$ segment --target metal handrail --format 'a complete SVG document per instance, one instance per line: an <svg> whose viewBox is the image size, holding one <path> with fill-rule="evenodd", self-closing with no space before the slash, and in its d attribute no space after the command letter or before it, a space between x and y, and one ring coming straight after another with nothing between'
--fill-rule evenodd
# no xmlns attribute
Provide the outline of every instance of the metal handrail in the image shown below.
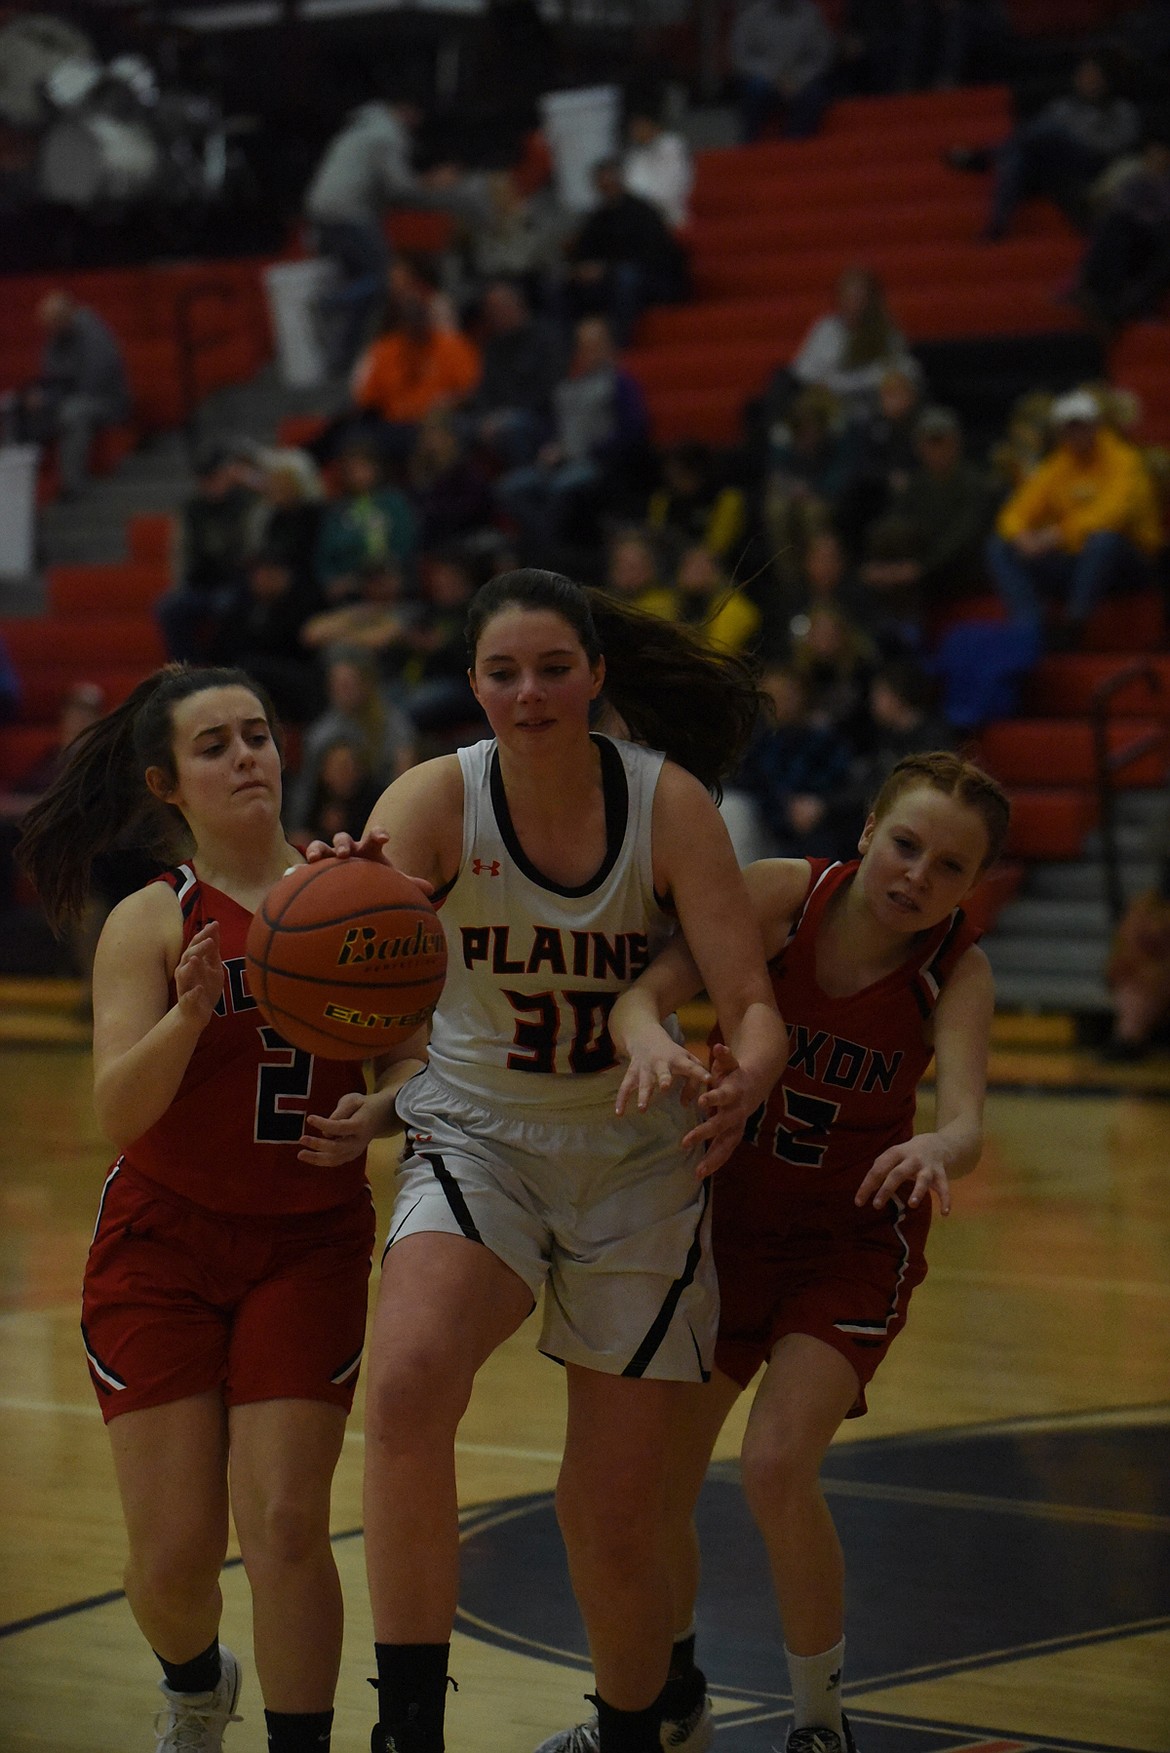
<svg viewBox="0 0 1170 1753"><path fill-rule="evenodd" d="M1143 661L1131 664L1103 680L1094 688L1090 700L1090 716L1104 883L1107 904L1114 927L1121 921L1126 902L1122 885L1116 827L1116 778L1119 773L1138 759L1161 746L1170 748L1170 726L1165 723L1117 749L1111 749L1109 743L1109 705L1116 694L1133 683L1144 682L1156 698L1163 694L1163 677L1153 664Z"/></svg>

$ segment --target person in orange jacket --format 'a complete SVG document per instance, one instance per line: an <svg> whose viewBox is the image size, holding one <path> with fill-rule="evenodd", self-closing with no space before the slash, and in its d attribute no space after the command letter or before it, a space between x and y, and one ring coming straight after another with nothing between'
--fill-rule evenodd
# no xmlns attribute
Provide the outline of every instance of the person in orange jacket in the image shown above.
<svg viewBox="0 0 1170 1753"><path fill-rule="evenodd" d="M379 435L392 455L404 456L412 448L420 423L430 414L459 404L477 387L481 373L480 351L456 328L437 321L433 305L411 294L400 299L398 322L370 346L357 365L353 379L353 399L358 409L377 416L385 425Z"/></svg>
<svg viewBox="0 0 1170 1753"><path fill-rule="evenodd" d="M1043 620L1042 591L1064 590L1063 624L1054 629L1053 644L1075 646L1091 609L1112 585L1145 583L1151 578L1151 563L1163 540L1155 488L1138 451L1104 426L1099 401L1090 391L1081 389L1062 396L1052 405L1051 418L1058 439L1052 451L1013 493L1002 508L987 549L987 566L1004 602L1015 620L1038 624Z"/></svg>

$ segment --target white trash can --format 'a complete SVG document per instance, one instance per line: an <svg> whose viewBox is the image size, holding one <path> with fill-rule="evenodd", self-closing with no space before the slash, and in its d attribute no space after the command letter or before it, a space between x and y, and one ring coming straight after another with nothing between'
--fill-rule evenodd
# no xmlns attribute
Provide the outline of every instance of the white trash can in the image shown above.
<svg viewBox="0 0 1170 1753"><path fill-rule="evenodd" d="M584 213L597 205L597 199L591 178L592 167L600 160L615 155L620 149L620 93L616 84L547 93L540 98L543 130L551 153L557 194L561 204L574 213Z"/></svg>
<svg viewBox="0 0 1170 1753"><path fill-rule="evenodd" d="M333 281L336 271L332 263L319 257L308 260L274 264L263 272L281 379L288 387L313 387L326 383L328 376L326 359L319 340L316 310L318 302Z"/></svg>
<svg viewBox="0 0 1170 1753"><path fill-rule="evenodd" d="M41 448L32 444L0 445L0 578L21 580L31 577L34 571L37 473Z"/></svg>

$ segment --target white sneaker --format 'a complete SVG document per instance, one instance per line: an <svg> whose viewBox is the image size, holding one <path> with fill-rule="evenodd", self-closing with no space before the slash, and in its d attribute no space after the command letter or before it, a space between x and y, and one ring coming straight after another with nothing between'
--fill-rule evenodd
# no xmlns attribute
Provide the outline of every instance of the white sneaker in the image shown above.
<svg viewBox="0 0 1170 1753"><path fill-rule="evenodd" d="M682 1720L663 1720L660 1729L660 1741L665 1753L708 1753L714 1738L714 1720L709 1698L704 1694L700 1701ZM599 1725L595 1714L589 1721L553 1735L540 1744L534 1753L599 1753Z"/></svg>
<svg viewBox="0 0 1170 1753"><path fill-rule="evenodd" d="M221 1753L224 1731L228 1723L243 1720L234 1712L241 1691L242 1677L239 1664L230 1650L220 1644L221 1676L215 1691L199 1693L179 1693L168 1688L164 1682L158 1683L166 1704L156 1717L155 1726L158 1737L155 1753Z"/></svg>

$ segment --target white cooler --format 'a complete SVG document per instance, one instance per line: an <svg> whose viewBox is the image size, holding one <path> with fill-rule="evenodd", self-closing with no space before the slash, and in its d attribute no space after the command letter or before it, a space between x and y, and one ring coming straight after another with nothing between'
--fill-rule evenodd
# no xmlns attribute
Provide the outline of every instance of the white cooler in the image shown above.
<svg viewBox="0 0 1170 1753"><path fill-rule="evenodd" d="M290 387L315 387L328 381L327 363L319 339L316 312L318 302L333 280L336 271L332 263L319 257L306 260L275 264L264 271L268 307L277 351L278 368L283 382Z"/></svg>
<svg viewBox="0 0 1170 1753"><path fill-rule="evenodd" d="M579 214L594 208L598 202L591 178L592 167L600 160L615 155L620 149L620 92L615 84L548 93L540 98L543 131L552 157L557 195L564 208Z"/></svg>
<svg viewBox="0 0 1170 1753"><path fill-rule="evenodd" d="M31 577L34 570L34 552L37 474L40 448L32 444L0 445L0 577L21 580Z"/></svg>

